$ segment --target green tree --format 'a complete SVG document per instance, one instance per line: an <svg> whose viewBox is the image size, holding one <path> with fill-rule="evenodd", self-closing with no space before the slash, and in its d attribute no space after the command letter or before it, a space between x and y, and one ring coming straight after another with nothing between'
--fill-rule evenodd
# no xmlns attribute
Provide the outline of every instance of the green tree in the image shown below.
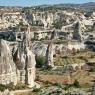
<svg viewBox="0 0 95 95"><path fill-rule="evenodd" d="M80 84L78 80L75 80L73 84L74 87L79 88L80 86Z"/></svg>
<svg viewBox="0 0 95 95"><path fill-rule="evenodd" d="M41 68L45 63L45 58L42 56L37 56L36 59L36 63L37 61L36 67Z"/></svg>
<svg viewBox="0 0 95 95"><path fill-rule="evenodd" d="M55 29L61 29L63 25L63 22L61 21L54 21L54 23L52 24Z"/></svg>

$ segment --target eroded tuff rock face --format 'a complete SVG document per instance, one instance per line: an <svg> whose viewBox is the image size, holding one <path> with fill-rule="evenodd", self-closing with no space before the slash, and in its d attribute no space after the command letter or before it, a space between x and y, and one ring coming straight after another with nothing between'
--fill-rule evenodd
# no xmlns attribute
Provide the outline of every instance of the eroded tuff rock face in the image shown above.
<svg viewBox="0 0 95 95"><path fill-rule="evenodd" d="M80 22L77 22L75 26L74 33L73 34L73 38L77 40L82 41L83 40L82 35L81 26Z"/></svg>
<svg viewBox="0 0 95 95"><path fill-rule="evenodd" d="M26 49L26 60L25 58L26 62L26 84L29 84L30 87L33 87L35 84L34 79L35 81L35 72L36 68L35 67L36 63L35 56L33 53L34 52L30 52L32 51L27 48Z"/></svg>
<svg viewBox="0 0 95 95"><path fill-rule="evenodd" d="M36 66L35 56L32 51L31 40L30 35L30 31L28 27L27 31L17 33L17 36L18 38L16 42L17 44L16 43L16 48L14 47L13 49L10 49L7 43L5 40L0 40L0 84L6 84L4 85L11 83L17 84L17 81L29 85L29 87L31 87L35 86L35 81L34 83L35 77L35 64ZM11 50L13 51L11 52L10 50Z"/></svg>
<svg viewBox="0 0 95 95"><path fill-rule="evenodd" d="M49 67L54 67L53 60L53 47L52 43L49 43L47 48L46 55L46 67L51 66Z"/></svg>
<svg viewBox="0 0 95 95"><path fill-rule="evenodd" d="M57 30L55 30L52 32L51 39L51 40L54 39L58 39L58 35Z"/></svg>
<svg viewBox="0 0 95 95"><path fill-rule="evenodd" d="M54 51L53 48L53 43L52 45L53 41L53 40L57 39L57 32L54 30L51 36L51 42L48 44L46 52L46 61L45 66L48 67L54 67L53 58Z"/></svg>
<svg viewBox="0 0 95 95"><path fill-rule="evenodd" d="M0 40L0 84L6 84L4 85L11 83L12 83L16 84L17 82L16 68L14 61L13 63L13 59L11 53L11 52L8 45L7 44L5 40Z"/></svg>
<svg viewBox="0 0 95 95"><path fill-rule="evenodd" d="M30 86L28 87L32 87L35 86L35 81L34 83L35 77L35 72L36 68L35 67L36 63L35 56L31 50L27 47L25 51L19 52L19 50L18 48L14 55L14 60L16 64L18 71L19 81L21 81L21 82L26 84Z"/></svg>
<svg viewBox="0 0 95 95"><path fill-rule="evenodd" d="M16 64L18 72L19 79L17 80L21 81L21 82L26 84L30 86L28 87L33 87L35 84L34 79L35 81L35 64L36 66L35 56L32 51L30 34L30 30L28 27L28 30L24 32L21 32L17 33L17 38L19 35L19 39L17 39L18 44L17 49L14 53L13 56L14 61Z"/></svg>
<svg viewBox="0 0 95 95"><path fill-rule="evenodd" d="M44 43L35 42L33 43L32 44L32 48L34 53L38 56L42 55L40 56L46 56L47 45L43 44Z"/></svg>
<svg viewBox="0 0 95 95"><path fill-rule="evenodd" d="M18 79L18 81L23 82L21 83L25 83L25 55L22 51L22 53L18 50L20 49L17 49L13 56L14 61L16 65L18 73L17 71Z"/></svg>

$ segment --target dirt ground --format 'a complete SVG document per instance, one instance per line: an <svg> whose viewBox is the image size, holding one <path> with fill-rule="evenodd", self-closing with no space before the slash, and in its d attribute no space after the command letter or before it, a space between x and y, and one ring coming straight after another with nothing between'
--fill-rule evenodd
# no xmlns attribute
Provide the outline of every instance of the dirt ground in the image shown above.
<svg viewBox="0 0 95 95"><path fill-rule="evenodd" d="M51 75L47 73L48 74L41 74L39 75L39 79L42 81L48 81L54 83L58 82L64 84L72 82L76 79L82 84L88 84L86 83L91 84L92 82L95 78L95 73L91 72L93 73L86 71L80 70L78 71L77 71L71 74L55 75L56 74L52 75L54 74Z"/></svg>

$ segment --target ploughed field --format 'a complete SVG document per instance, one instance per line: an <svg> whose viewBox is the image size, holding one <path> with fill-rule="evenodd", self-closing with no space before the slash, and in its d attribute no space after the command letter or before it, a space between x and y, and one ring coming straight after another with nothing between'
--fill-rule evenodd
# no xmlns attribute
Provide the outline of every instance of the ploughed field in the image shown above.
<svg viewBox="0 0 95 95"><path fill-rule="evenodd" d="M65 64L76 64L77 62L77 64L81 63L85 63L85 61L91 60L95 60L95 52L88 50L82 50L78 51L74 50L72 52L70 51L65 51L67 52L64 51L60 53L60 51L58 54L54 55L54 64L58 66L59 65L60 66L61 64L61 66Z"/></svg>

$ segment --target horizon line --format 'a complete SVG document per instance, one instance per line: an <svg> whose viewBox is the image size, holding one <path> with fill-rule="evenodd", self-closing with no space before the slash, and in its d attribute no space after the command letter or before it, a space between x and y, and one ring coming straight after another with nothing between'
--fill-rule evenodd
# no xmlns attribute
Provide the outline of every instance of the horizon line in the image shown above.
<svg viewBox="0 0 95 95"><path fill-rule="evenodd" d="M64 4L62 5L67 4L75 4L73 5L80 4L91 3L95 3L95 2L89 2L81 3L83 2L79 3L74 3L70 2L72 3L60 3L48 4L50 3L46 4L47 3L43 4L39 4L27 5L0 5L0 7L31 7L42 6L46 5L47 6L59 5Z"/></svg>

